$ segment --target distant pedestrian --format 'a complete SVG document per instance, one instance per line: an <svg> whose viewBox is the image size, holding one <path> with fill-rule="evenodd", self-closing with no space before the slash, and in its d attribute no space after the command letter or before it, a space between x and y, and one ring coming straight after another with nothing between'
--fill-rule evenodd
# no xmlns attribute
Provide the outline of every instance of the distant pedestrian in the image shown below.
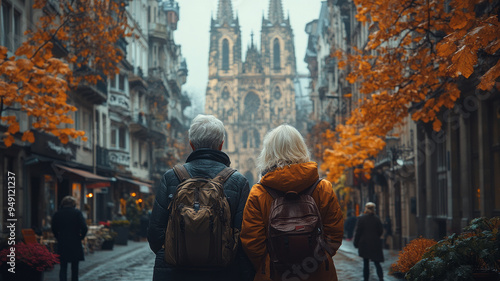
<svg viewBox="0 0 500 281"><path fill-rule="evenodd" d="M331 183L326 180L319 180L317 163L311 162L309 152L303 138L296 129L288 125L282 125L269 132L264 138L263 149L257 160L262 179L252 187L244 212L241 239L244 247L256 270L255 280L337 280L336 270L332 258L342 243L343 233L343 215Z"/></svg>
<svg viewBox="0 0 500 281"><path fill-rule="evenodd" d="M254 275L252 266L239 242L239 232L241 228L243 212L249 191L249 184L244 176L230 167L230 158L221 150L224 142L225 130L223 123L212 115L199 115L194 118L189 130L189 143L193 151L188 157L185 164L176 166L164 174L157 191L148 229L148 239L150 247L156 255L153 280L212 281L252 280Z"/></svg>
<svg viewBox="0 0 500 281"><path fill-rule="evenodd" d="M383 274L380 262L384 262L384 257L382 247L381 237L383 233L383 226L381 220L375 214L375 203L369 202L365 206L365 210L363 215L359 217L356 226L354 240L354 247L358 248L359 256L363 258L364 263L363 270L364 281L369 281L370 272L369 264L370 260L374 262L379 280L383 281Z"/></svg>
<svg viewBox="0 0 500 281"><path fill-rule="evenodd" d="M384 222L384 247L388 249L389 249L391 244L393 244L389 241L392 241L392 234L393 236L392 229L392 224L391 219L389 215L387 215Z"/></svg>
<svg viewBox="0 0 500 281"><path fill-rule="evenodd" d="M71 281L78 281L78 270L79 261L84 261L84 254L81 240L82 242L88 230L85 220L81 211L75 208L76 204L76 199L71 196L67 196L62 199L60 209L53 215L52 222L52 231L57 241L57 252L60 256L60 271L59 275L60 281L67 281L67 269L68 263L71 263Z"/></svg>
<svg viewBox="0 0 500 281"><path fill-rule="evenodd" d="M346 239L347 241L351 241L354 235L354 230L356 226L357 220L357 218L354 213L353 210L350 210L349 209L347 218L344 224L344 230L346 235Z"/></svg>

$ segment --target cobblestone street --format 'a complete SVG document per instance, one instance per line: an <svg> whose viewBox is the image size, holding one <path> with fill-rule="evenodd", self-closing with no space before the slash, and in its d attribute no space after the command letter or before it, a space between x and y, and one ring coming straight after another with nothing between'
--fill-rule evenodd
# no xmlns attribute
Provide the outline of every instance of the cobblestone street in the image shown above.
<svg viewBox="0 0 500 281"><path fill-rule="evenodd" d="M154 255L149 248L148 243L144 241L140 242L129 241L127 246L116 245L113 251L98 251L92 254L87 254L84 261L80 263L80 281L86 281L102 280L104 281L133 280L152 280L154 261ZM339 281L346 280L362 280L362 260L357 254L357 250L352 246L352 242L343 240L343 244L334 258L336 268ZM385 281L394 281L398 279L388 275L389 266L397 259L397 251L383 250L386 260L382 265ZM51 271L45 273L44 281L58 281L59 266L58 265ZM372 281L378 280L372 263L370 272Z"/></svg>

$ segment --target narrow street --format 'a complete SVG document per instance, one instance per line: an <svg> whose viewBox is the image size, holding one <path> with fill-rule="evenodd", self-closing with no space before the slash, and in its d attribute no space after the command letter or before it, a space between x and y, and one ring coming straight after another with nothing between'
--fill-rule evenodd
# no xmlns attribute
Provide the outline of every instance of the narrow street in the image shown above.
<svg viewBox="0 0 500 281"><path fill-rule="evenodd" d="M80 263L80 281L89 281L100 280L105 281L138 280L152 280L154 261L154 254L150 251L147 241L137 242L129 241L127 246L116 245L113 251L98 251L92 254L87 254L84 261ZM343 244L334 258L339 281L346 280L362 280L362 260L357 254L357 250L352 246L352 242L344 240ZM398 279L388 275L389 266L397 259L397 251L383 250L386 260L382 265L385 281L394 281ZM45 273L44 281L58 281L59 264L51 271ZM375 272L375 268L372 263L370 272L372 281L378 280Z"/></svg>

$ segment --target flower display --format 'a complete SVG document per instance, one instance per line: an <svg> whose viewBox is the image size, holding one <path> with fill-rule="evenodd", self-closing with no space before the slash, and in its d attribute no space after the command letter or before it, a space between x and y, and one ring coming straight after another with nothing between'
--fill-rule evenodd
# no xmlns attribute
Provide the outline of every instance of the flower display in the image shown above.
<svg viewBox="0 0 500 281"><path fill-rule="evenodd" d="M40 244L36 243L24 244L26 243L17 243L17 244L4 249L0 251L0 266L9 261L7 255L11 252L11 247L15 247L15 253L16 263L22 263L38 271L44 271L48 269L52 269L54 265L60 263L59 259L59 255L52 253L44 246Z"/></svg>
<svg viewBox="0 0 500 281"><path fill-rule="evenodd" d="M421 237L413 240L402 249L399 253L398 261L390 266L389 274L398 277L403 277L417 262L421 260L423 255L429 248L437 243L435 240Z"/></svg>
<svg viewBox="0 0 500 281"><path fill-rule="evenodd" d="M463 233L459 234L453 234L447 237L428 249L422 257L408 272L404 278L416 281L453 280L474 280L474 276L478 274L486 274L490 275L487 280L498 280L500 269L500 234L500 217L495 217L491 218L481 217L472 220L469 226L465 227Z"/></svg>

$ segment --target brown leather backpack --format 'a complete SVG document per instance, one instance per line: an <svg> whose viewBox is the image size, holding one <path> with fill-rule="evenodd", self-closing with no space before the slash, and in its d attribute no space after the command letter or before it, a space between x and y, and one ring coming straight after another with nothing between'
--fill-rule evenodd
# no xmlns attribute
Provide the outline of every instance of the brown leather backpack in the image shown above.
<svg viewBox="0 0 500 281"><path fill-rule="evenodd" d="M191 178L185 167L177 164L173 169L180 182L169 206L170 214L165 236L165 261L172 265L198 270L212 270L228 266L233 260L237 249L239 237L239 230L231 228L231 211L223 189L223 183L236 171L228 166L213 179L205 178Z"/></svg>
<svg viewBox="0 0 500 281"><path fill-rule="evenodd" d="M332 256L333 252L324 240L323 227L321 217L317 205L311 195L321 180L320 178L316 183L302 192L298 193L293 191L284 193L265 186L264 187L274 199L273 203L271 204L267 234L267 248L270 258L271 274L280 273L291 270L294 265L305 266L311 267L308 263L316 263L316 267L324 260L328 266L328 261L326 258L325 250Z"/></svg>

